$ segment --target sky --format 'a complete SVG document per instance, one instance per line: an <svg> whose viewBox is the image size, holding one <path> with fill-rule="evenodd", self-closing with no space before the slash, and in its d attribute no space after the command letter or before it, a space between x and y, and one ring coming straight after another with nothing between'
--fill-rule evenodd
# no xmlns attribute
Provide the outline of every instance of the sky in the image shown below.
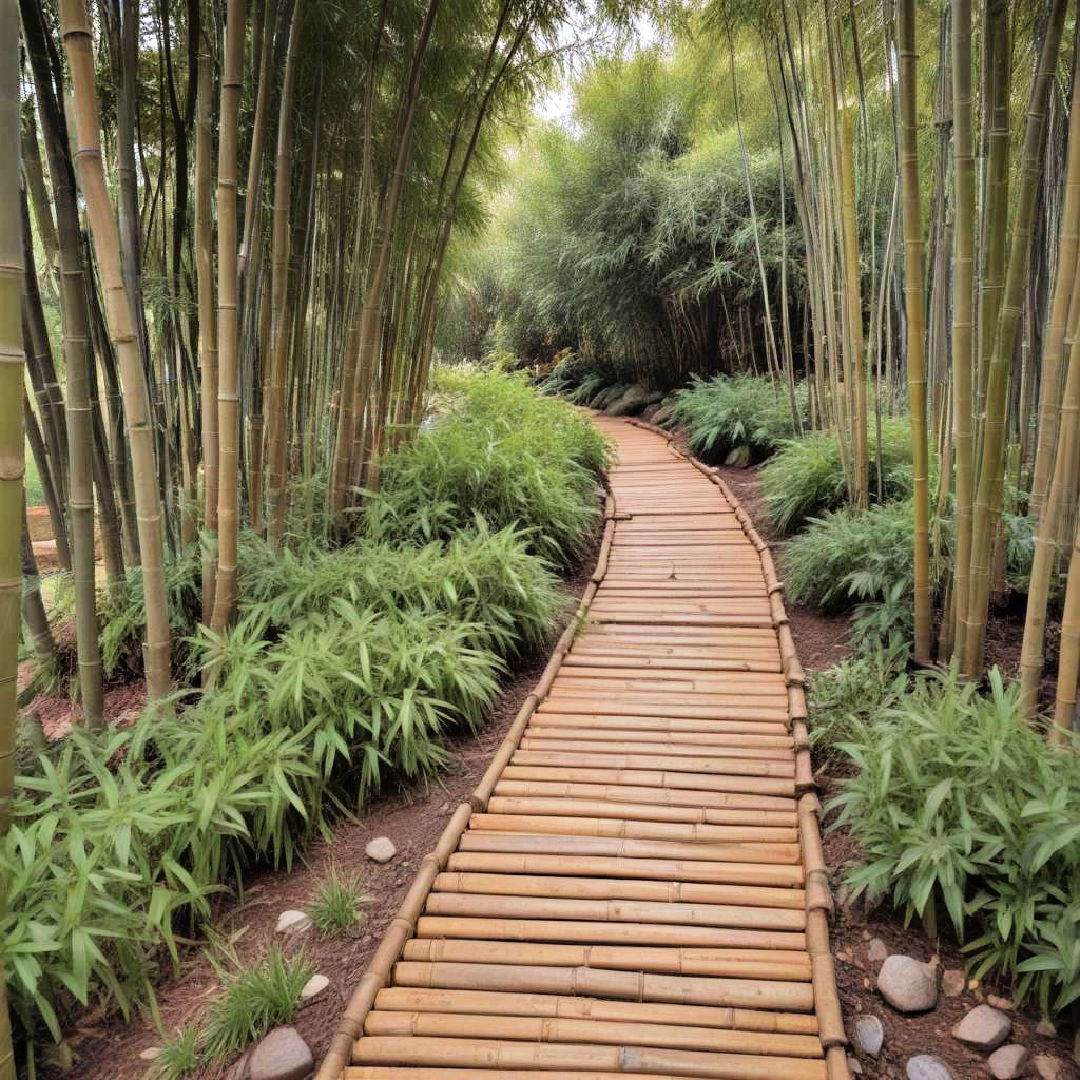
<svg viewBox="0 0 1080 1080"><path fill-rule="evenodd" d="M572 80L579 67L581 53L571 61L561 80L539 99L535 107L536 114L541 118L565 126L570 122L573 106ZM632 41L628 46L628 51L650 47L660 38L657 26L649 16L643 13L635 18ZM559 35L559 45L566 47L582 42L589 31L584 19L572 19L562 25Z"/></svg>

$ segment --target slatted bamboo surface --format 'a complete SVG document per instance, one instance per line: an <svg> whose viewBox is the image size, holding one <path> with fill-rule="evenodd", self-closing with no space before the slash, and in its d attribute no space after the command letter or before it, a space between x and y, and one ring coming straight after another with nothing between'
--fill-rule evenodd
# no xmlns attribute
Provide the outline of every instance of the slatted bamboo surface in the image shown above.
<svg viewBox="0 0 1080 1080"><path fill-rule="evenodd" d="M596 422L617 445L618 461L610 470L603 545L578 618L563 637L469 804L459 806L435 852L428 856L347 1010L318 1080L521 1080L701 1077L717 1080L847 1080L846 1040L835 988L827 925L829 903L809 762L803 682L771 557L742 510L714 472L675 451L668 437L646 425L600 417Z"/></svg>

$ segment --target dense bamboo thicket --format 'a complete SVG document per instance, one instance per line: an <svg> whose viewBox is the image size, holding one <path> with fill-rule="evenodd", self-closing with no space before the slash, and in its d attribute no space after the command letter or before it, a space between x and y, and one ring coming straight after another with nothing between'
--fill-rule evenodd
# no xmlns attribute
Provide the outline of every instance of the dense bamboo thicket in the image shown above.
<svg viewBox="0 0 1080 1080"><path fill-rule="evenodd" d="M954 661L973 679L985 673L987 630L1012 584L1027 594L1021 675L1024 713L1053 711L1062 732L1075 725L1077 588L1066 585L1077 523L1078 468L1076 353L1078 185L1074 14L1058 3L948 2L929 8L898 0L852 9L828 0L782 0L768 4L713 3L657 29L663 42L592 64L577 81L570 122L541 125L496 203L496 226L456 252L454 290L439 342L446 352L524 361L552 373L545 386L583 403L614 406L635 382L666 390L696 376L722 376L680 392L669 416L688 425L696 446L743 462L771 455L783 438L797 438L763 474L774 520L783 531L801 527L813 513L904 498L909 521L907 565L893 600L911 603L908 631L919 664ZM1056 708L1039 687L1061 623ZM729 376L762 375L788 403L786 420L768 395ZM886 594L861 571L849 593L862 599ZM895 423L903 422L907 449L895 459ZM648 395L638 394L617 407L640 410Z"/></svg>

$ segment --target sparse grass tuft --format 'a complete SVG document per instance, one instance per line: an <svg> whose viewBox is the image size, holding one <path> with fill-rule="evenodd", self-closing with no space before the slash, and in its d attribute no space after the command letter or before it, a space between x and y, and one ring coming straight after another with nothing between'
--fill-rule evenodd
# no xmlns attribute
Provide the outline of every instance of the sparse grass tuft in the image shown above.
<svg viewBox="0 0 1080 1080"><path fill-rule="evenodd" d="M364 919L364 906L370 899L365 890L362 877L358 874L341 874L334 864L320 886L315 899L307 910L315 928L322 937L335 937L343 935Z"/></svg>
<svg viewBox="0 0 1080 1080"><path fill-rule="evenodd" d="M224 990L210 1005L200 1040L202 1059L212 1062L224 1061L240 1052L250 1043L260 1039L274 1027L287 1023L294 1017L301 991L314 972L313 966L302 956L288 958L279 946L272 946L264 960L255 967L236 970L223 976Z"/></svg>
<svg viewBox="0 0 1080 1080"><path fill-rule="evenodd" d="M200 1065L199 1038L198 1029L193 1025L187 1025L161 1046L159 1055L154 1060L149 1071L149 1080L182 1080L195 1072Z"/></svg>

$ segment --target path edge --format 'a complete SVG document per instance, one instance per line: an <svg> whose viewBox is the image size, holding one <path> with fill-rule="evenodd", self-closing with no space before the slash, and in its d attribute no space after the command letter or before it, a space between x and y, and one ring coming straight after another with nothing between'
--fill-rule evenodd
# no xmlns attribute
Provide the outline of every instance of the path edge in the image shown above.
<svg viewBox="0 0 1080 1080"><path fill-rule="evenodd" d="M434 849L424 857L410 887L347 1004L314 1080L339 1080L351 1062L353 1043L362 1036L364 1024L378 992L387 986L390 974L406 943L412 936L436 877L445 869L450 856L456 849L473 813L485 811L499 777L518 746L528 723L536 709L548 692L606 573L614 532L616 509L606 469L598 474L604 490L601 540L594 569L573 615L555 644L539 680L524 701L478 784L466 802L460 804L446 825Z"/></svg>
<svg viewBox="0 0 1080 1080"><path fill-rule="evenodd" d="M783 598L784 583L778 578L769 545L763 540L742 505L717 471L675 445L673 432L637 418L624 417L625 422L664 438L672 455L688 462L717 486L731 505L742 529L758 553L769 597L772 621L778 637L788 696L788 710L796 754L796 793L798 800L798 827L806 878L807 947L811 960L811 978L819 1038L825 1050L828 1080L852 1080L847 1058L849 1044L838 993L830 941L829 916L834 906L822 847L819 817L821 806L813 773L808 732L808 710L805 686L807 676L798 658Z"/></svg>

